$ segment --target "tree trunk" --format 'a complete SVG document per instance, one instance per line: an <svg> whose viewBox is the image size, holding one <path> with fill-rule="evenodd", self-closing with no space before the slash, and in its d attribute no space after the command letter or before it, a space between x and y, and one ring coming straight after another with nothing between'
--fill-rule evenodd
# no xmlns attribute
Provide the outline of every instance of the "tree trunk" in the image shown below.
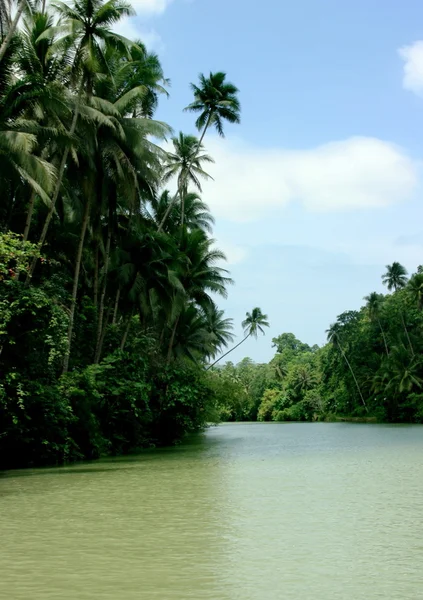
<svg viewBox="0 0 423 600"><path fill-rule="evenodd" d="M79 242L77 252L76 260L73 283L72 296L69 320L67 349L64 360L63 367L63 373L68 372L70 352L73 330L75 312L78 287L80 270L82 260L82 256L86 232L89 220L90 208L90 199L87 198L82 222Z"/></svg>
<svg viewBox="0 0 423 600"><path fill-rule="evenodd" d="M211 368L218 362L222 359L229 354L238 347L249 338L251 334L250 332L247 336L232 348L220 357L205 369L208 370Z"/></svg>
<svg viewBox="0 0 423 600"><path fill-rule="evenodd" d="M402 310L400 310L400 314L402 322L407 339L410 349L412 357L414 358L415 355L413 346L412 345L409 335L404 318L404 316Z"/></svg>
<svg viewBox="0 0 423 600"><path fill-rule="evenodd" d="M338 346L343 356L343 357L347 364L349 368L353 378L359 394L362 402L367 412L368 412L368 409L357 380L355 374L349 361L345 353L340 344L338 344Z"/></svg>
<svg viewBox="0 0 423 600"><path fill-rule="evenodd" d="M30 227L32 219L33 212L35 201L36 196L36 192L32 191L29 202L24 231L23 234L23 242L26 242L28 240Z"/></svg>
<svg viewBox="0 0 423 600"><path fill-rule="evenodd" d="M111 311L111 303L108 307L101 335L101 337L98 350L98 354L96 358L95 364L98 364L100 361L104 343L105 335L106 335L107 327Z"/></svg>
<svg viewBox="0 0 423 600"><path fill-rule="evenodd" d="M0 62L1 62L9 46L17 27L23 11L27 2L26 0L20 0L15 17L13 21L10 25L9 30L0 48Z"/></svg>
<svg viewBox="0 0 423 600"><path fill-rule="evenodd" d="M380 321L378 317L377 321L378 320L379 327L383 338L384 343L387 356L389 357L389 351L386 339L385 333L382 326Z"/></svg>
<svg viewBox="0 0 423 600"><path fill-rule="evenodd" d="M96 309L98 308L98 302L99 280L99 248L98 241L96 245L95 255L95 259L94 284L94 291L93 302Z"/></svg>
<svg viewBox="0 0 423 600"><path fill-rule="evenodd" d="M114 325L116 322L117 315L119 302L121 290L118 288L116 295L114 308L112 321L112 325Z"/></svg>
<svg viewBox="0 0 423 600"><path fill-rule="evenodd" d="M129 316L120 345L120 350L123 351L126 343L130 328L132 321L133 314L134 310L132 310Z"/></svg>
<svg viewBox="0 0 423 600"><path fill-rule="evenodd" d="M40 250L45 241L50 222L54 213L55 207L60 191L67 159L69 152L69 146L67 146L63 153L59 169L55 188L51 202L50 208L47 215L40 238L38 243ZM79 112L79 104L82 91L82 83L81 85L77 105L74 114L69 132L71 137L75 133ZM27 275L26 284L29 284L31 278L37 263L37 259L34 258Z"/></svg>
<svg viewBox="0 0 423 600"><path fill-rule="evenodd" d="M108 232L108 236L106 246L105 258L104 267L104 278L100 300L99 314L98 318L96 347L94 363L98 363L99 359L100 348L103 326L104 306L105 294L106 296L108 270L110 254L111 241L112 233L111 225L109 222Z"/></svg>
<svg viewBox="0 0 423 600"><path fill-rule="evenodd" d="M179 314L175 321L174 326L172 330L171 337L169 343L167 357L167 363L169 364L171 360L172 355L172 351L176 333L177 328L180 317L180 315Z"/></svg>

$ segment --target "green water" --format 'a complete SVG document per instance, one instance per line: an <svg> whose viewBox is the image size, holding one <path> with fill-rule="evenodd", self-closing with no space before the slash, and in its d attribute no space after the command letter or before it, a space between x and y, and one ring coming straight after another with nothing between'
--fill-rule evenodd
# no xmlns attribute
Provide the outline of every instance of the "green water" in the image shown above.
<svg viewBox="0 0 423 600"><path fill-rule="evenodd" d="M62 468L8 472L0 477L0 597L9 600L356 600L420 600L423 596L423 426L317 424L236 424L219 426L177 448L130 457Z"/></svg>

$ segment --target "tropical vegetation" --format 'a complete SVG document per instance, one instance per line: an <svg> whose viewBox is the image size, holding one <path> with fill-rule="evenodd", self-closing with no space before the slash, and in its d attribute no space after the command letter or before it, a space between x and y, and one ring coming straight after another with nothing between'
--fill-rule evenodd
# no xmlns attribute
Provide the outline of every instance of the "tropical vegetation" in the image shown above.
<svg viewBox="0 0 423 600"><path fill-rule="evenodd" d="M308 345L298 340L293 333L285 333L272 340L276 352L269 364L256 364L248 358L235 365L228 363L215 371L221 379L221 385L231 391L222 410L222 418L234 420L287 421L346 420L423 423L423 267L419 266L410 279L404 266L395 262L387 267L381 278L389 293L372 292L364 298L365 303L360 310L347 311L338 316L327 332L328 343L322 347Z"/></svg>
<svg viewBox="0 0 423 600"><path fill-rule="evenodd" d="M224 266L225 257L212 238L214 220L201 196L201 181L210 178L206 167L214 161L205 149L206 133L213 128L223 137L225 124L240 122L238 91L222 71L200 76L199 84L192 84L193 99L186 111L197 113L197 134L174 133L169 125L154 118L160 98L169 96L169 84L156 54L147 50L141 40L128 40L114 32L115 24L134 12L126 0L18 1L1 0L0 44L0 468L60 462L128 452L150 446L175 442L190 430L200 429L220 417L221 395L206 367L233 341L232 322L215 303L233 282Z"/></svg>

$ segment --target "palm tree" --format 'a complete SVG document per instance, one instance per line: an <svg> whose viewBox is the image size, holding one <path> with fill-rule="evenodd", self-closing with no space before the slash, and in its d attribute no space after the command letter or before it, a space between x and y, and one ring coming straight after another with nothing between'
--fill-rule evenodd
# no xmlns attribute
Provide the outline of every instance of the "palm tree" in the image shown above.
<svg viewBox="0 0 423 600"><path fill-rule="evenodd" d="M387 356L389 356L389 352L387 343L385 333L380 320L380 314L381 308L383 301L383 295L376 292L372 292L372 293L364 297L367 303L366 307L369 314L370 320L377 322L381 332L384 343L385 349Z"/></svg>
<svg viewBox="0 0 423 600"><path fill-rule="evenodd" d="M242 323L245 337L236 345L206 368L208 370L230 353L238 347L250 337L257 338L259 332L265 335L264 327L269 327L269 324L267 315L263 314L260 308L256 307L249 313L247 311L245 320Z"/></svg>
<svg viewBox="0 0 423 600"><path fill-rule="evenodd" d="M408 284L408 288L412 296L416 302L417 306L419 310L423 310L423 272L421 273L417 273L412 276Z"/></svg>
<svg viewBox="0 0 423 600"><path fill-rule="evenodd" d="M203 146L198 146L198 139L194 136L190 135L186 135L180 132L178 137L173 137L172 141L174 148L174 153L168 152L166 156L164 170L162 177L164 184L177 175L177 184L181 201L181 225L184 225L184 201L188 191L188 186L189 182L193 183L196 188L201 192L201 187L200 178L207 179L211 179L211 177L202 167L202 163L214 163L213 158L206 154L199 154L203 150Z"/></svg>
<svg viewBox="0 0 423 600"><path fill-rule="evenodd" d="M210 126L214 126L221 137L224 137L223 123L226 121L230 123L240 123L240 103L238 97L238 90L235 85L226 81L226 74L222 72L216 73L210 73L208 78L200 73L200 85L191 84L191 88L194 94L194 101L184 109L185 111L201 113L196 122L197 129L201 132L197 147L193 152L190 162L194 161L201 147L205 134ZM179 188L174 197L169 210L183 191ZM166 214L163 220L159 227L159 231L161 231L167 216ZM181 181L182 186L185 181Z"/></svg>
<svg viewBox="0 0 423 600"><path fill-rule="evenodd" d="M203 202L198 194L190 191L184 198L185 225L188 230L199 229L211 233L215 221L206 203ZM152 220L156 225L160 223L169 206L172 201L169 190L165 190L158 196L153 197L150 202L152 208L145 213L146 218ZM165 222L164 231L171 235L175 235L181 221L181 206L175 203Z"/></svg>
<svg viewBox="0 0 423 600"><path fill-rule="evenodd" d="M395 262L390 265L386 265L387 272L381 276L383 284L387 286L388 290L396 292L406 286L408 280L407 277L407 271L405 267L397 262ZM399 312L410 350L413 357L414 355L414 349L411 342L404 318L403 312L400 308Z"/></svg>
<svg viewBox="0 0 423 600"><path fill-rule="evenodd" d="M233 320L230 318L225 318L223 310L219 310L214 304L204 310L205 322L206 322L205 327L211 337L211 342L213 347L212 356L216 354L218 350L222 349L223 347L227 347L228 343L233 342L233 337L232 333L233 325Z"/></svg>
<svg viewBox="0 0 423 600"><path fill-rule="evenodd" d="M339 323L333 323L330 327L326 332L328 341L333 344L334 347L339 349L350 371L354 381L360 397L360 398L367 412L368 410L367 405L362 394L361 389L358 383L356 376L352 367L347 357L345 352L342 347L340 337L340 333L341 327Z"/></svg>
<svg viewBox="0 0 423 600"><path fill-rule="evenodd" d="M186 111L200 113L196 123L197 130L202 131L198 144L197 152L201 145L206 132L209 126L214 126L220 136L224 138L224 132L223 125L224 121L237 124L240 122L240 104L237 95L239 90L231 83L226 81L226 74L222 72L210 73L208 78L201 74L199 75L200 85L191 84L191 88L194 94L194 101L185 108Z"/></svg>
<svg viewBox="0 0 423 600"><path fill-rule="evenodd" d="M121 36L112 32L110 28L122 18L134 14L130 5L123 0L110 0L106 3L102 0L75 0L69 5L58 0L52 4L59 17L59 25L51 27L40 36L39 40L60 36L55 45L58 52L65 51L72 47L74 51L74 57L72 67L73 80L78 92L72 120L69 131L70 139L74 137L85 91L89 106L92 94L95 76L100 73L107 74L108 70L104 49L111 46L117 47L126 52L130 42ZM44 243L51 219L54 213L56 204L61 188L68 156L71 146L67 144L63 153L58 171L58 175L50 206L39 241L40 248ZM34 260L28 275L28 282L37 264Z"/></svg>
<svg viewBox="0 0 423 600"><path fill-rule="evenodd" d="M397 262L395 262L390 265L386 265L387 272L382 275L382 281L384 285L386 285L389 291L396 291L405 287L408 281L407 276L407 271L404 266Z"/></svg>
<svg viewBox="0 0 423 600"><path fill-rule="evenodd" d="M127 59L114 52L109 63L109 69L114 68L111 72L110 81L104 78L100 79L98 89L94 88L100 95L93 96L96 100L102 97L102 101L113 107L115 128L99 127L96 133L96 156L95 160L97 175L102 180L100 189L107 205L108 225L105 249L104 274L99 306L96 349L94 361L99 363L104 327L103 323L114 214L119 201L126 202L129 210L133 209L142 188L146 194L156 186L160 164L159 160L160 149L146 139L148 135L163 139L169 131L168 126L149 118L129 116L138 98L143 96L145 89L141 81L131 78L133 89L128 89L128 85L120 85L122 78L122 62L125 71ZM92 189L85 196L85 208L75 269L68 337L69 349L71 344L82 251L91 208L91 199L97 195ZM68 369L69 351L65 357L64 372Z"/></svg>
<svg viewBox="0 0 423 600"><path fill-rule="evenodd" d="M210 293L217 294L223 297L227 297L226 287L233 282L227 275L227 271L215 264L225 259L224 253L217 249L213 248L214 240L207 238L206 234L199 228L192 231L183 231L177 254L175 254L175 259L174 271L180 284L175 291L173 307L172 331L168 347L168 361L171 360L173 345L178 325L179 315L187 300L191 301L204 311L215 305Z"/></svg>

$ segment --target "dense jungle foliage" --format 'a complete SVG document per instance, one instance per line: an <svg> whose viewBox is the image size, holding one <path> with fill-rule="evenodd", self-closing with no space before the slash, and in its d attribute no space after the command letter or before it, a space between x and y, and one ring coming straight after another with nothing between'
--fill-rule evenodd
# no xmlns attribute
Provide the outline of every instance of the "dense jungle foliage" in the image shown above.
<svg viewBox="0 0 423 600"><path fill-rule="evenodd" d="M191 84L193 100L186 110L195 114L198 135L175 134L168 124L153 119L160 98L168 96L169 85L156 54L148 51L141 41L130 41L113 32L113 25L133 11L124 0L75 0L71 2L19 2L14 15L9 0L0 1L0 468L92 458L175 441L188 431L198 429L220 418L221 392L205 368L232 340L232 323L215 304L216 298L224 296L231 279L222 265L225 258L211 239L213 219L201 196L201 180L209 177L205 168L212 160L202 145L208 130L214 129L223 136L225 124L240 122L238 91L222 72L200 75L199 84ZM257 324L266 319L257 308L246 318L247 335L256 335Z"/></svg>
<svg viewBox="0 0 423 600"><path fill-rule="evenodd" d="M292 333L285 333L273 339L276 354L269 364L255 364L248 357L235 366L229 362L218 371L223 386L232 392L228 397L223 417L229 420L300 421L351 419L370 421L423 423L423 267L418 267L417 272L408 279L406 269L399 262L388 265L382 280L390 293L385 295L374 292L365 297L365 305L358 311L347 311L340 315L327 331L328 343L321 348L300 342Z"/></svg>

